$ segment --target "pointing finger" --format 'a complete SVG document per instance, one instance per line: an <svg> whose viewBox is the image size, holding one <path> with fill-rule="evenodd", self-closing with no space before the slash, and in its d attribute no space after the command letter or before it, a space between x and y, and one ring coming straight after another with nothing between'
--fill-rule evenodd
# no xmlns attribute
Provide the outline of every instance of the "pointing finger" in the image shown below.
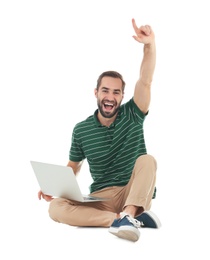
<svg viewBox="0 0 210 260"><path fill-rule="evenodd" d="M138 28L136 24L135 19L132 19L132 24L134 29L136 33L138 32Z"/></svg>

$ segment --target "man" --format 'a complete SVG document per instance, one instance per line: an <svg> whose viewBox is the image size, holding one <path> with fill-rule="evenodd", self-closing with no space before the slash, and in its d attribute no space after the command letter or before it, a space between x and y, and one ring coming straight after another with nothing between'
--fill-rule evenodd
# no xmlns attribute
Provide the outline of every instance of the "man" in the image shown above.
<svg viewBox="0 0 210 260"><path fill-rule="evenodd" d="M92 226L109 227L109 232L121 238L133 241L139 240L140 233L138 228L142 226L153 228L158 228L161 224L156 215L150 211L152 199L155 191L156 171L156 161L152 156L147 154L144 138L143 123L149 109L151 86L156 60L155 36L150 26L148 25L137 27L134 19L132 19L132 24L136 35L132 37L138 42L144 44L144 54L140 69L140 76L136 84L133 97L126 103L121 105L124 95L125 82L120 74L114 71L107 71L101 74L98 79L95 91L98 107L94 114L83 121L78 123L74 128L69 156L68 166L72 168L75 174L79 173L83 160L87 159L93 182L90 187L90 193L94 196L111 199L99 202L82 203L61 198L53 198L44 194L40 191L38 194L39 199L43 198L47 201L50 201L49 214L52 219L59 222L74 226Z"/></svg>

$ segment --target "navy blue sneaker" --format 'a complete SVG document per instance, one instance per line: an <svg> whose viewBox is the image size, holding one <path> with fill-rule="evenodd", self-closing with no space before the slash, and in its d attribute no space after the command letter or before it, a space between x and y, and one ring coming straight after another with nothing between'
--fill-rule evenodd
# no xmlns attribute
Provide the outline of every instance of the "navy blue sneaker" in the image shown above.
<svg viewBox="0 0 210 260"><path fill-rule="evenodd" d="M140 223L140 227L155 228L159 228L161 227L161 223L158 217L151 211L144 211L143 213L135 217L135 219L139 221Z"/></svg>
<svg viewBox="0 0 210 260"><path fill-rule="evenodd" d="M115 235L120 238L129 240L135 242L139 239L140 235L140 233L138 229L140 226L140 225L139 221L124 213L120 213L120 217L121 216L119 219L115 219L111 226L110 225L109 232L111 233L114 235Z"/></svg>

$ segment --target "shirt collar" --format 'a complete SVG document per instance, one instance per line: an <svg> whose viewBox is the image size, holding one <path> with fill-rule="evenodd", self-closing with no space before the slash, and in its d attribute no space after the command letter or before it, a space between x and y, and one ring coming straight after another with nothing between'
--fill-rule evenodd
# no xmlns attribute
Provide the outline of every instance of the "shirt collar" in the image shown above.
<svg viewBox="0 0 210 260"><path fill-rule="evenodd" d="M95 110L94 115L93 114L95 125L98 127L104 127L106 126L102 125L98 119L97 114L98 116L98 110L99 109ZM120 119L122 111L121 112L121 107L118 112L118 114L115 120L109 127L109 128L114 127L115 127L115 126Z"/></svg>

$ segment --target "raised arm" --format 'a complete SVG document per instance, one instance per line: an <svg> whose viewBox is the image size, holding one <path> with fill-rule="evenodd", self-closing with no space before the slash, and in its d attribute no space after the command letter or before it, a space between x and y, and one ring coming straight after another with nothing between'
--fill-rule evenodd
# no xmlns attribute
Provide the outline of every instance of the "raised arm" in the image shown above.
<svg viewBox="0 0 210 260"><path fill-rule="evenodd" d="M138 28L134 19L132 19L132 24L136 35L133 36L134 39L140 43L144 43L144 52L142 62L140 68L140 73L139 78L136 84L134 92L134 101L143 113L147 113L147 112L149 108L151 96L151 87L156 61L156 54L155 37L154 33L149 25L142 26Z"/></svg>

